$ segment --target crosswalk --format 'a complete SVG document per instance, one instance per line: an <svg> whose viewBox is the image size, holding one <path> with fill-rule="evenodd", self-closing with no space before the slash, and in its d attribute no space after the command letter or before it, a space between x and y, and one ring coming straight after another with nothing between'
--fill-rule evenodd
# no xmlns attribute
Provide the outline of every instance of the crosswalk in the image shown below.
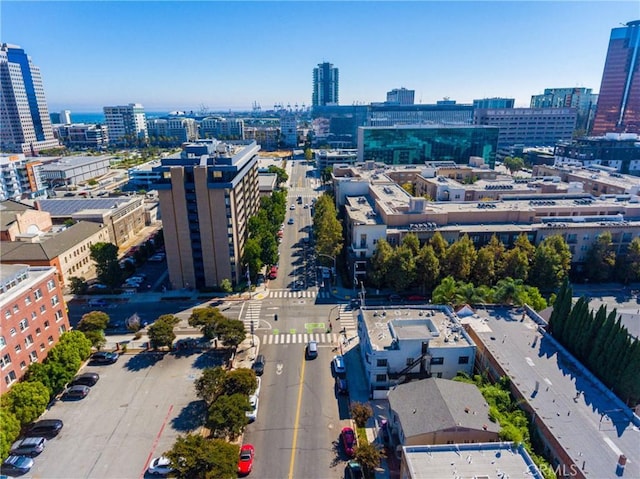
<svg viewBox="0 0 640 479"><path fill-rule="evenodd" d="M337 333L302 333L294 334L287 333L283 334L264 334L261 340L261 344L285 345L286 344L305 344L310 341L315 341L319 344L336 344L341 339L341 335Z"/></svg>
<svg viewBox="0 0 640 479"><path fill-rule="evenodd" d="M300 298L317 298L326 299L330 298L330 293L325 291L319 292L307 290L294 291L290 290L269 290L265 298L293 298L291 299Z"/></svg>
<svg viewBox="0 0 640 479"><path fill-rule="evenodd" d="M251 323L253 323L254 330L258 328L262 303L261 301L249 301L246 314L243 321L246 331L249 332L251 331Z"/></svg>
<svg viewBox="0 0 640 479"><path fill-rule="evenodd" d="M342 304L339 309L339 329L344 329L349 337L357 333L357 320L353 318L353 311L350 305Z"/></svg>

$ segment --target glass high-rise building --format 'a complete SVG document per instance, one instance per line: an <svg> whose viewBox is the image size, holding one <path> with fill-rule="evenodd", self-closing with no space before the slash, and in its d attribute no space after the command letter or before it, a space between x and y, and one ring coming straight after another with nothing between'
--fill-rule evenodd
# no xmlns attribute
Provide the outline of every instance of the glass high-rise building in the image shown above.
<svg viewBox="0 0 640 479"><path fill-rule="evenodd" d="M375 161L391 165L414 164L421 164L427 161L452 161L462 164L468 164L470 157L474 156L483 158L486 165L494 166L498 140L499 127L483 126L422 126L409 125L389 127L358 127L358 161Z"/></svg>
<svg viewBox="0 0 640 479"><path fill-rule="evenodd" d="M330 63L325 62L318 65L313 71L313 83L312 106L338 105L339 101L339 70Z"/></svg>
<svg viewBox="0 0 640 479"><path fill-rule="evenodd" d="M628 22L625 26L612 29L600 89L596 113L591 132L593 136L602 135L609 132L617 132L640 133L640 20Z"/></svg>
<svg viewBox="0 0 640 479"><path fill-rule="evenodd" d="M3 43L0 47L0 150L7 152L14 152L32 156L44 149L59 147L59 142L55 139L44 92L40 69L32 63L31 59L20 46Z"/></svg>

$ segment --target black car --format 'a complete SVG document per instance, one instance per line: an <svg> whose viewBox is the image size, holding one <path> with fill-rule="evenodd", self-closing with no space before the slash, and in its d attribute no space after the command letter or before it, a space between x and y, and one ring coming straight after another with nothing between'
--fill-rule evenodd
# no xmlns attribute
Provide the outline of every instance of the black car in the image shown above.
<svg viewBox="0 0 640 479"><path fill-rule="evenodd" d="M99 374L92 372L89 372L78 375L69 383L69 386L81 385L88 386L94 386L99 379Z"/></svg>
<svg viewBox="0 0 640 479"><path fill-rule="evenodd" d="M58 435L63 427L63 422L58 419L44 419L31 424L27 427L24 435L27 437L44 437L48 439L52 438Z"/></svg>
<svg viewBox="0 0 640 479"><path fill-rule="evenodd" d="M264 371L265 361L264 355L260 354L256 357L256 358L252 366L252 368L255 372L257 376L261 376L262 375Z"/></svg>
<svg viewBox="0 0 640 479"><path fill-rule="evenodd" d="M91 357L91 362L95 364L113 364L118 360L119 356L116 352L110 352L100 351L95 353Z"/></svg>
<svg viewBox="0 0 640 479"><path fill-rule="evenodd" d="M83 385L76 385L72 386L65 390L62 397L65 400L77 400L82 399L86 397L90 391L90 387Z"/></svg>
<svg viewBox="0 0 640 479"><path fill-rule="evenodd" d="M336 376L335 379L336 389L338 394L348 394L348 384L346 379Z"/></svg>

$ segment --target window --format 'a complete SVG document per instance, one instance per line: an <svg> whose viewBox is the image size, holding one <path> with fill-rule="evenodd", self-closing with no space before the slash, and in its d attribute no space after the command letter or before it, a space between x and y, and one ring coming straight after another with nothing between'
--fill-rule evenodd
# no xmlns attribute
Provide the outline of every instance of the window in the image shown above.
<svg viewBox="0 0 640 479"><path fill-rule="evenodd" d="M63 317L62 311L61 310L57 310L55 314L55 316L56 322L60 321Z"/></svg>
<svg viewBox="0 0 640 479"><path fill-rule="evenodd" d="M29 325L28 321L25 317L25 319L21 320L19 324L20 330L23 331L27 329Z"/></svg>
<svg viewBox="0 0 640 479"><path fill-rule="evenodd" d="M31 346L33 343L33 339L32 335L28 335L25 339L25 344L27 348Z"/></svg>
<svg viewBox="0 0 640 479"><path fill-rule="evenodd" d="M4 368L3 369L7 366L10 365L12 361L11 360L10 353L9 355L8 353L4 355L0 361L0 367Z"/></svg>
<svg viewBox="0 0 640 479"><path fill-rule="evenodd" d="M376 376L376 382L386 382L387 376L386 378L386 374L379 374L377 375Z"/></svg>
<svg viewBox="0 0 640 479"><path fill-rule="evenodd" d="M444 362L444 358L442 357L432 357L431 362L429 362L433 365L442 365Z"/></svg>
<svg viewBox="0 0 640 479"><path fill-rule="evenodd" d="M7 319L11 316L11 312L8 308L6 311L5 309L5 318L7 318Z"/></svg>
<svg viewBox="0 0 640 479"><path fill-rule="evenodd" d="M379 367L387 367L387 365L388 363L386 358L382 358L384 359L377 359L376 366Z"/></svg>
<svg viewBox="0 0 640 479"><path fill-rule="evenodd" d="M37 328L36 329L36 335L40 335L42 331L41 330L39 327Z"/></svg>
<svg viewBox="0 0 640 479"><path fill-rule="evenodd" d="M21 347L19 344L17 344L14 349L16 353L20 353L22 348Z"/></svg>
<svg viewBox="0 0 640 479"><path fill-rule="evenodd" d="M13 306L13 312L14 314L18 312L19 310L19 308L17 304Z"/></svg>
<svg viewBox="0 0 640 479"><path fill-rule="evenodd" d="M59 302L58 296L56 295L54 295L51 299L51 304L52 306L56 306Z"/></svg>
<svg viewBox="0 0 640 479"><path fill-rule="evenodd" d="M32 311L31 314L31 318L32 320L36 318L37 317L37 313L34 311Z"/></svg>
<svg viewBox="0 0 640 479"><path fill-rule="evenodd" d="M44 322L44 328L47 329L50 327L50 324L48 320Z"/></svg>
<svg viewBox="0 0 640 479"><path fill-rule="evenodd" d="M52 279L50 279L47 283L47 289L48 291L52 291L55 287L55 281Z"/></svg>
<svg viewBox="0 0 640 479"><path fill-rule="evenodd" d="M410 366L413 362L414 360L415 359L410 357L406 359L406 366Z"/></svg>
<svg viewBox="0 0 640 479"><path fill-rule="evenodd" d="M29 356L31 362L37 362L38 356L36 351L32 351Z"/></svg>
<svg viewBox="0 0 640 479"><path fill-rule="evenodd" d="M16 328L11 328L10 330L10 334L11 336L15 336L17 333Z"/></svg>
<svg viewBox="0 0 640 479"><path fill-rule="evenodd" d="M468 364L469 362L469 356L462 356L458 358L458 364Z"/></svg>
<svg viewBox="0 0 640 479"><path fill-rule="evenodd" d="M34 292L34 296L36 300L36 301L42 298L42 293L40 289L38 289Z"/></svg>
<svg viewBox="0 0 640 479"><path fill-rule="evenodd" d="M53 337L54 336L49 336L47 340L49 344L52 344L54 340Z"/></svg>
<svg viewBox="0 0 640 479"><path fill-rule="evenodd" d="M20 367L22 370L26 368L27 366L26 362L25 361L21 361L20 363Z"/></svg>
<svg viewBox="0 0 640 479"><path fill-rule="evenodd" d="M41 305L40 309L40 313L43 314L46 312L46 307L43 303L43 305Z"/></svg>
<svg viewBox="0 0 640 479"><path fill-rule="evenodd" d="M8 375L5 376L5 381L7 385L9 385L14 382L17 378L15 373L14 371L10 371Z"/></svg>
<svg viewBox="0 0 640 479"><path fill-rule="evenodd" d="M26 296L28 297L25 297L25 304L26 306L30 305L32 301L30 296Z"/></svg>
<svg viewBox="0 0 640 479"><path fill-rule="evenodd" d="M0 336L0 349L6 347L6 341L4 337L5 336Z"/></svg>
<svg viewBox="0 0 640 479"><path fill-rule="evenodd" d="M66 328L64 324L60 326L59 326L58 330L59 334L61 334L65 332L66 330Z"/></svg>
<svg viewBox="0 0 640 479"><path fill-rule="evenodd" d="M45 344L43 343L41 343L39 347L40 351L44 351L45 349Z"/></svg>

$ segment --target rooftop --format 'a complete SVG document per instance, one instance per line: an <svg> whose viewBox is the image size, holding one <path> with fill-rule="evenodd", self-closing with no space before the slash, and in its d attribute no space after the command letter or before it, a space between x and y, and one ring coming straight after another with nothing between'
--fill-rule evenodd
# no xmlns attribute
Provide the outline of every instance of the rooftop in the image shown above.
<svg viewBox="0 0 640 479"><path fill-rule="evenodd" d="M373 348L379 350L390 348L396 340L429 339L430 347L458 347L463 343L474 345L456 320L439 308L416 305L412 306L372 307L361 308L360 313L365 322L370 340Z"/></svg>
<svg viewBox="0 0 640 479"><path fill-rule="evenodd" d="M477 443L475 444L437 445L423 446L409 446L403 447L410 479L452 478L502 479L513 478L543 479L542 475L533 462L523 446L517 446L512 443Z"/></svg>
<svg viewBox="0 0 640 479"><path fill-rule="evenodd" d="M482 343L510 377L513 384L528 401L537 416L552 433L575 463L589 477L597 478L614 477L619 456L623 453L628 459L623 477L640 477L640 431L631 420L631 411L581 365L559 347L554 340L542 332L531 318L520 311L506 308L496 308L478 311L476 315L460 320L474 330Z"/></svg>
<svg viewBox="0 0 640 479"><path fill-rule="evenodd" d="M102 211L107 212L119 207L136 199L136 197L122 196L123 197L109 198L63 199L46 199L38 201L38 209L49 212L52 217L69 217L81 211Z"/></svg>

